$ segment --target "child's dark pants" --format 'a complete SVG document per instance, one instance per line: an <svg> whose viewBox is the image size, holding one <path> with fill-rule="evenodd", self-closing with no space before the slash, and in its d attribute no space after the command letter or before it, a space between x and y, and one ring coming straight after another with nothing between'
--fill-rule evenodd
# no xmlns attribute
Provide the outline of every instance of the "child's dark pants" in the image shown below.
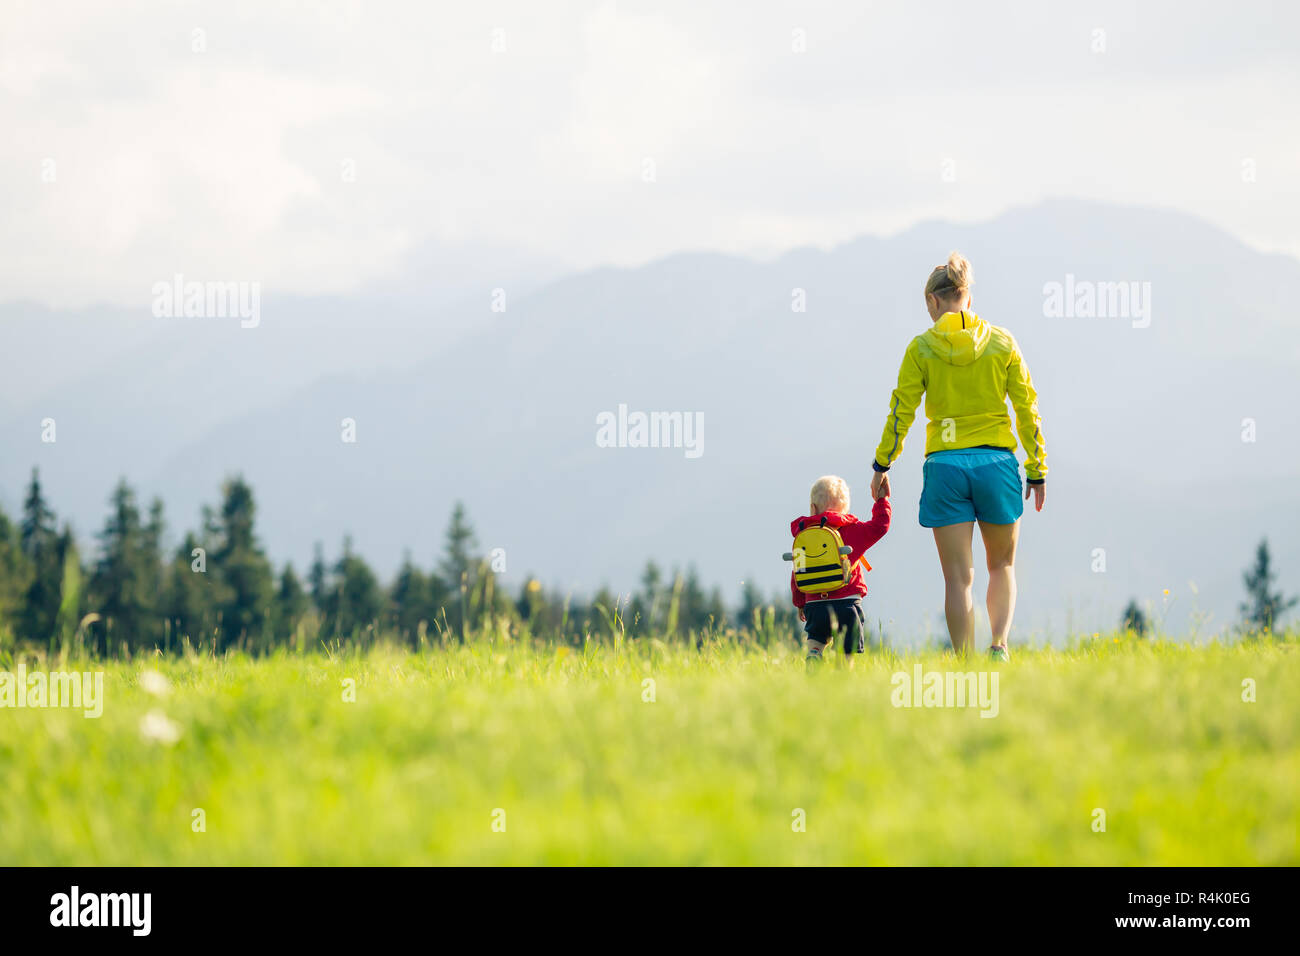
<svg viewBox="0 0 1300 956"><path fill-rule="evenodd" d="M804 607L806 621L805 630L808 638L826 644L830 644L835 633L843 634L843 649L845 654L865 652L865 620L860 597L826 601L810 601Z"/></svg>

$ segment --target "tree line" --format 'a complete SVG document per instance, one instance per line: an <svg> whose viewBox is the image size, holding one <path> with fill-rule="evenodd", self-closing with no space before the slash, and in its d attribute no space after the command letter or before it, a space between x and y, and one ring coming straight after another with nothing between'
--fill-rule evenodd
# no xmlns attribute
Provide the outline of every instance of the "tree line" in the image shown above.
<svg viewBox="0 0 1300 956"><path fill-rule="evenodd" d="M428 641L465 641L481 628L509 622L545 639L574 640L588 636L685 637L736 629L763 643L796 637L801 630L785 593L766 599L753 582L745 582L739 608L728 608L718 588L706 589L693 568L667 573L649 561L633 594L623 596L603 587L586 601L549 589L529 574L513 596L500 586L490 563L481 553L463 504L453 507L440 553L428 571L406 555L392 583L386 587L346 537L337 560L327 561L319 543L304 579L289 562L277 571L257 540L254 492L241 476L223 483L219 507L203 507L199 529L186 532L174 550L166 550L164 504L156 498L143 508L130 484L121 479L110 496L109 511L90 560L83 560L70 526L58 523L34 468L17 524L0 508L0 650L19 642L104 656L130 655L143 651L181 652L187 647L220 653L233 649L262 654L278 647L304 648L333 641L370 642L381 637L416 648ZM1273 590L1276 576L1265 540L1243 578L1248 600L1241 605L1243 631L1267 634L1300 599ZM1119 627L1143 637L1153 629L1148 615L1134 600L1125 608Z"/></svg>
<svg viewBox="0 0 1300 956"><path fill-rule="evenodd" d="M417 647L424 641L466 640L480 627L505 620L527 624L530 633L547 638L621 634L690 635L733 627L740 622L762 636L775 625L775 607L747 584L739 610L728 609L719 589L705 590L694 569L666 574L652 562L646 565L638 591L624 597L602 588L585 602L546 588L530 574L513 596L500 587L489 561L479 553L476 537L463 504L454 504L441 549L432 568L424 570L407 554L393 581L386 587L345 537L339 557L328 562L319 543L304 578L289 562L276 569L258 542L253 490L241 476L231 478L222 485L220 505L202 508L200 528L185 533L175 550L166 550L164 505L157 497L144 508L125 478L111 492L108 517L97 535L93 557L84 561L70 526L57 522L34 468L17 524L0 508L0 648L18 641L112 657L154 650L175 654L187 646L219 653L232 649L262 654L280 646L303 647L331 641L372 641L380 637Z"/></svg>

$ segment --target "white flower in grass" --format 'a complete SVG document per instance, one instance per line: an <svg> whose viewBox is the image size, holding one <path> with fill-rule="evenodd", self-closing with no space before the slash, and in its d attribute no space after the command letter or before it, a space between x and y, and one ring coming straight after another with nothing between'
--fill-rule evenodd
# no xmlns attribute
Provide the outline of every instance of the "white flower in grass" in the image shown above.
<svg viewBox="0 0 1300 956"><path fill-rule="evenodd" d="M182 733L180 725L168 718L165 714L158 710L153 710L142 717L140 725L140 732L145 739L154 741L170 747L178 741Z"/></svg>
<svg viewBox="0 0 1300 956"><path fill-rule="evenodd" d="M171 690L171 683L164 675L156 671L150 670L142 672L139 681L140 686L145 692L158 697L163 697L169 694Z"/></svg>

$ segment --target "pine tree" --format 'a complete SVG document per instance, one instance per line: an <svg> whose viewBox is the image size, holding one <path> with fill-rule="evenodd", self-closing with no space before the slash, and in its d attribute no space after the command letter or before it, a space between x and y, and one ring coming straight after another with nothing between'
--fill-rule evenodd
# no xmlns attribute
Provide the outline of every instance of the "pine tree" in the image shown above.
<svg viewBox="0 0 1300 956"><path fill-rule="evenodd" d="M470 623L467 619L468 613L468 597L476 583L477 562L473 553L477 550L477 541L462 503L456 501L446 535L444 553L439 569L440 575L449 592L449 600L444 606L448 620L454 632L464 640Z"/></svg>
<svg viewBox="0 0 1300 956"><path fill-rule="evenodd" d="M54 536L55 517L45 502L39 478L39 469L33 468L32 475L24 505L24 512L21 527L21 541L24 551L30 555L41 543L51 541Z"/></svg>
<svg viewBox="0 0 1300 956"><path fill-rule="evenodd" d="M334 585L332 599L329 603L329 632L335 636L352 638L366 631L377 622L384 608L383 593L376 577L365 561L352 551L351 538L344 541L344 552L334 569Z"/></svg>
<svg viewBox="0 0 1300 956"><path fill-rule="evenodd" d="M60 604L57 612L55 631L59 641L64 648L70 648L79 626L83 602L82 588L83 573L74 535L70 526L65 525L58 542L59 561L62 568L60 592Z"/></svg>
<svg viewBox="0 0 1300 956"><path fill-rule="evenodd" d="M25 638L40 642L47 642L53 637L61 598L62 563L60 559L54 513L49 508L44 499L37 469L33 470L25 502L20 537L21 548L31 570L24 596L19 630Z"/></svg>
<svg viewBox="0 0 1300 956"><path fill-rule="evenodd" d="M187 534L166 570L163 591L162 614L165 620L165 644L169 650L181 648L187 638L193 646L201 645L210 637L215 626L215 596L214 579L208 572L205 558L194 553L202 547L197 536L192 532Z"/></svg>
<svg viewBox="0 0 1300 956"><path fill-rule="evenodd" d="M715 631L720 631L725 628L728 622L728 614L725 600L719 587L714 586L710 591L703 609L703 619L700 624L700 628L709 628Z"/></svg>
<svg viewBox="0 0 1300 956"><path fill-rule="evenodd" d="M740 627L755 628L756 624L755 614L765 606L761 591L752 579L746 579L743 583L740 607L738 613Z"/></svg>
<svg viewBox="0 0 1300 956"><path fill-rule="evenodd" d="M548 602L541 583L530 573L525 578L520 590L520 594L515 606L519 618L532 626L533 633L536 633L547 624L548 612Z"/></svg>
<svg viewBox="0 0 1300 956"><path fill-rule="evenodd" d="M286 564L280 576L274 601L273 616L273 642L287 642L310 607L310 601L291 564Z"/></svg>
<svg viewBox="0 0 1300 956"><path fill-rule="evenodd" d="M101 618L95 629L95 642L101 651L112 654L123 641L131 649L148 646L155 613L154 571L147 564L145 532L134 493L123 477L117 484L110 499L110 513L103 529L98 535L100 556L95 565L90 584L92 605Z"/></svg>
<svg viewBox="0 0 1300 956"><path fill-rule="evenodd" d="M444 554L440 567L441 574L454 587L458 587L460 582L474 572L476 564L475 552L477 548L476 536L468 520L465 508L461 502L456 501L446 534Z"/></svg>
<svg viewBox="0 0 1300 956"><path fill-rule="evenodd" d="M1263 539L1258 546L1254 565L1242 575L1249 599L1240 605L1246 626L1253 630L1271 631L1282 616L1300 601L1298 597L1285 598L1281 592L1273 592L1271 588L1276 575L1271 566L1271 557L1267 541Z"/></svg>
<svg viewBox="0 0 1300 956"><path fill-rule="evenodd" d="M31 564L23 550L20 528L0 509L0 646L4 643L6 635L12 636L15 629L21 629L25 598L32 571Z"/></svg>
<svg viewBox="0 0 1300 956"><path fill-rule="evenodd" d="M221 646L225 648L243 640L253 647L260 647L268 630L274 583L272 568L257 541L255 531L255 505L251 488L241 477L237 476L225 482L218 522L218 546L211 560L221 585L218 607L220 618Z"/></svg>
<svg viewBox="0 0 1300 956"><path fill-rule="evenodd" d="M436 572L430 572L426 577L425 583L427 596L428 629L433 632L443 620L448 620L453 604L459 605L459 588L453 590L444 578Z"/></svg>
<svg viewBox="0 0 1300 956"><path fill-rule="evenodd" d="M158 598L161 594L166 563L163 550L165 530L164 505L160 498L156 497L151 501L147 520L144 526L142 540L142 563L148 586L154 597L155 606L159 603Z"/></svg>
<svg viewBox="0 0 1300 956"><path fill-rule="evenodd" d="M312 601L319 613L324 616L328 595L329 584L328 577L328 569L324 557L322 545L318 541L314 546L313 559L308 575L308 585Z"/></svg>
<svg viewBox="0 0 1300 956"><path fill-rule="evenodd" d="M687 570L681 592L679 617L682 631L702 630L708 623L708 600L704 591L696 568L692 566Z"/></svg>
<svg viewBox="0 0 1300 956"><path fill-rule="evenodd" d="M619 596L610 591L607 586L602 585L596 592L591 601L588 616L588 626L593 633L608 636L613 635L617 629L616 619L624 613L621 605Z"/></svg>
<svg viewBox="0 0 1300 956"><path fill-rule="evenodd" d="M390 593L386 624L414 646L417 641L421 622L431 627L433 610L431 606L429 580L413 562L408 551Z"/></svg>
<svg viewBox="0 0 1300 956"><path fill-rule="evenodd" d="M642 574L640 591L635 594L629 607L628 626L636 633L653 635L665 611L662 589L662 572L652 559L647 562Z"/></svg>
<svg viewBox="0 0 1300 956"><path fill-rule="evenodd" d="M1125 631L1131 631L1142 638L1147 634L1149 627L1147 616L1139 606L1135 599L1131 599L1124 610L1121 622L1121 629Z"/></svg>

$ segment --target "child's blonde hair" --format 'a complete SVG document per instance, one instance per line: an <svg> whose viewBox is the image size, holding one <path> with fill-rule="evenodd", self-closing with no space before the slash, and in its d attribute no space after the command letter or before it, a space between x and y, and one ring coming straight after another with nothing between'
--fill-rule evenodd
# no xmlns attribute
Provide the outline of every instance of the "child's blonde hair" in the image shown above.
<svg viewBox="0 0 1300 956"><path fill-rule="evenodd" d="M828 475L819 478L813 483L810 493L810 506L814 514L829 510L848 511L850 503L850 492L848 484L840 477L832 475ZM840 507L834 509L835 504Z"/></svg>

